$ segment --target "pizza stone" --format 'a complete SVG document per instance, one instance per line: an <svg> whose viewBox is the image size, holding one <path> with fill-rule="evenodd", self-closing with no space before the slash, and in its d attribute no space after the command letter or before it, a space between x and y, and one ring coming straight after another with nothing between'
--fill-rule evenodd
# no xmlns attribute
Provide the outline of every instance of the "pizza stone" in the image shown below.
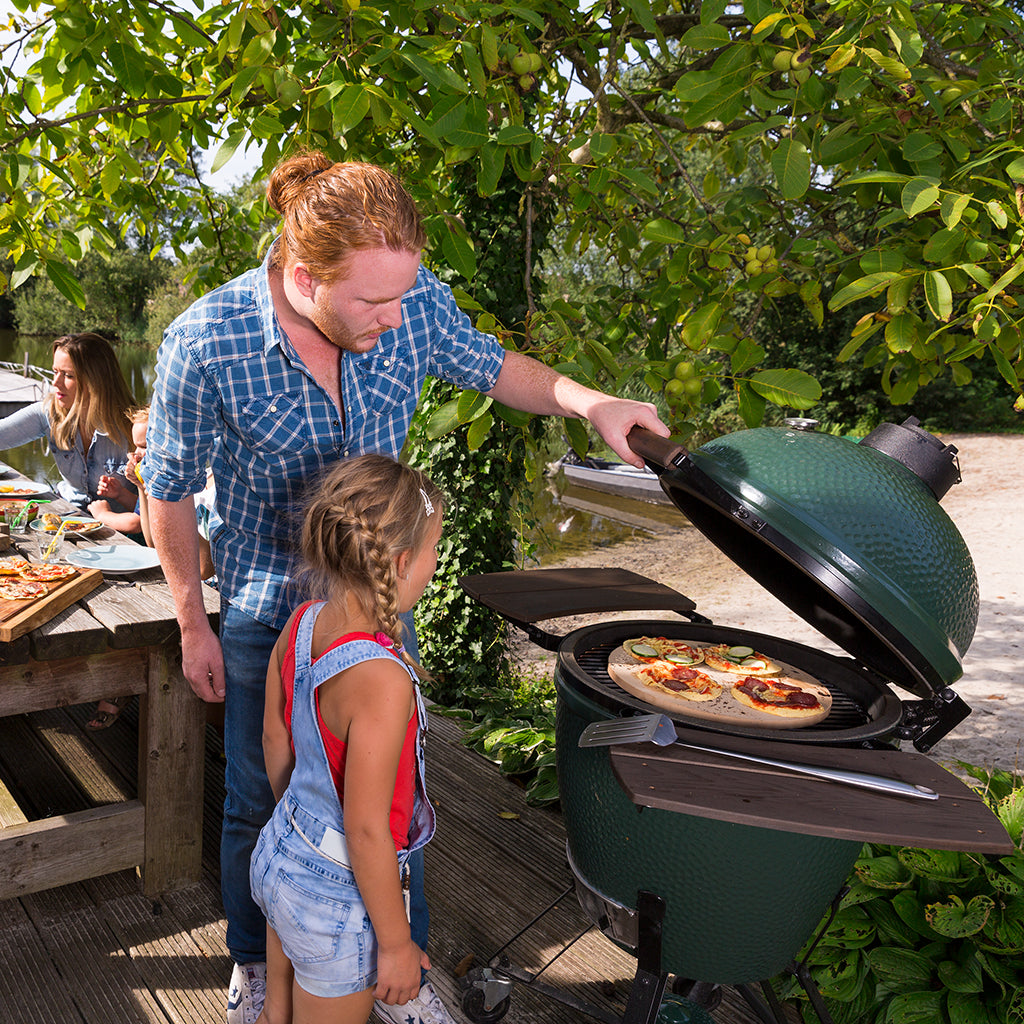
<svg viewBox="0 0 1024 1024"><path fill-rule="evenodd" d="M631 696L671 714L693 719L711 720L744 726L772 729L796 729L818 724L828 716L833 698L827 688L811 675L793 666L779 662L779 676L798 682L817 697L823 707L813 714L800 717L785 717L741 704L731 693L732 686L741 678L735 673L712 669L705 662L696 667L722 685L722 693L712 700L700 701L679 697L651 688L642 682L629 670L640 665L621 645L610 653L607 672L613 681Z"/></svg>

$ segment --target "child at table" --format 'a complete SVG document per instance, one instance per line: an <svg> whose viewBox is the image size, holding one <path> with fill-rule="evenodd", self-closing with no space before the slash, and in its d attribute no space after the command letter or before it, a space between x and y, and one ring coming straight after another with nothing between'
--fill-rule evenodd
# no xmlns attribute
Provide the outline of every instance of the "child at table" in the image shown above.
<svg viewBox="0 0 1024 1024"><path fill-rule="evenodd" d="M399 615L413 607L435 571L442 524L442 495L425 475L382 455L366 455L340 463L329 472L306 507L300 546L309 592L324 598L300 605L284 628L268 667L263 746L270 783L279 802L255 848L249 873L253 897L267 917L267 993L259 1024L366 1022L376 998L390 1004L403 1004L421 992L421 969L430 969L429 958L411 939L407 907L408 855L431 839L435 818L424 789L422 742L427 719L416 681L418 667L403 654Z"/></svg>
<svg viewBox="0 0 1024 1024"><path fill-rule="evenodd" d="M124 476L138 487L138 500L137 509L141 522L141 529L147 546L155 547L150 529L147 491L139 468L146 454L149 407L142 407L134 414L131 433L134 450L128 453ZM210 546L210 522L213 511L212 479L208 471L206 489L195 496L199 542L200 574L204 581L210 582L215 575Z"/></svg>

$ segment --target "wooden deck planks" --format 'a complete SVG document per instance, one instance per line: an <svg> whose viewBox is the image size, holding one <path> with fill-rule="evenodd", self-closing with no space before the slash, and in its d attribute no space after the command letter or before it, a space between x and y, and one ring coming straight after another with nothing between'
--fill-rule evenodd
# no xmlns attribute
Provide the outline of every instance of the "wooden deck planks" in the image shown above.
<svg viewBox="0 0 1024 1024"><path fill-rule="evenodd" d="M426 854L434 983L457 1019L462 1021L460 988L453 972L469 953L481 963L522 929L527 931L506 950L514 967L535 973L581 932L586 933L541 974L539 982L583 1003L583 1009L568 1006L525 981L516 981L506 1024L583 1024L596 1019L587 1008L620 1018L632 985L636 961L589 925L572 892L528 929L529 922L571 884L564 853L564 828L559 813L527 807L521 790L459 742L460 725L432 713L428 747L429 785L438 813L438 831ZM207 726L203 875L201 883L154 898L141 894L136 871L121 871L0 903L0 954L5 983L0 986L0 1024L221 1024L231 963L225 948L225 927L219 897L217 844L223 795L223 753L217 728ZM93 705L28 715L15 730L19 739L41 748L58 744L64 756L82 757L86 795L78 794L79 803L110 800L112 791L134 794L138 702L132 701L112 728L97 734L80 732ZM736 992L726 989L723 1004L712 1012L716 1024L750 1024L756 1019ZM39 803L52 804L57 794L45 793Z"/></svg>

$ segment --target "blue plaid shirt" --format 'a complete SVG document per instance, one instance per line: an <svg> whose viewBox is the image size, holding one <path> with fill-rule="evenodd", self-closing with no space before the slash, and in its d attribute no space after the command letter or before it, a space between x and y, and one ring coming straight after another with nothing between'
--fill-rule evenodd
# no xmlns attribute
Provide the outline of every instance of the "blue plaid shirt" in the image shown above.
<svg viewBox="0 0 1024 1024"><path fill-rule="evenodd" d="M345 352L340 362L344 422L332 398L318 385L284 336L273 310L266 262L200 299L166 329L160 350L142 471L149 494L158 499L177 502L205 487L205 467L209 463L215 480L217 521L210 536L221 593L234 605L270 627L282 628L297 598L288 588L299 525L296 514L306 485L337 460L373 451L398 457L427 374L464 388L485 391L494 387L505 356L498 339L475 330L447 287L421 265L414 287L403 296L401 328L384 333L370 353Z"/></svg>

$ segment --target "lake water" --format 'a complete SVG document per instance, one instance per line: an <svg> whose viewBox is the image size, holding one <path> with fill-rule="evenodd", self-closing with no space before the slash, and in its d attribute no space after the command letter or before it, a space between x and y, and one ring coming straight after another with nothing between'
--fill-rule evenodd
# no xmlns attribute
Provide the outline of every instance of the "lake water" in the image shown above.
<svg viewBox="0 0 1024 1024"><path fill-rule="evenodd" d="M561 558L613 545L630 538L677 528L683 524L681 514L672 507L611 496L566 485L564 479L557 475L542 481L534 498L533 517L538 524L528 537L536 549L531 565L546 565ZM26 362L49 372L52 364L52 337L29 337L10 331L0 331L0 362L22 365ZM140 404L148 402L155 374L156 352L133 346L117 346L118 357L130 389ZM42 442L34 442L0 454L2 460L34 480L54 485L60 477Z"/></svg>

